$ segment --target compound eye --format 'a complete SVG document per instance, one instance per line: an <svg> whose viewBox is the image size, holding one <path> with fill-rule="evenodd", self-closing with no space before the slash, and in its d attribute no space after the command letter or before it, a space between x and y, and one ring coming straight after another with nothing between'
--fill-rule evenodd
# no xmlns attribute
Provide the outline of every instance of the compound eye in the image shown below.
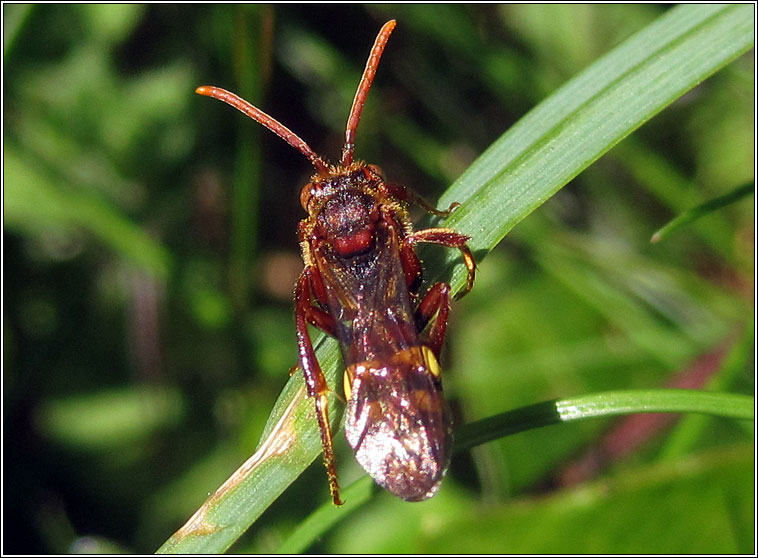
<svg viewBox="0 0 758 558"><path fill-rule="evenodd" d="M373 172L372 173L379 177L382 181L386 181L386 177L384 171L378 165L372 164L370 164L366 167Z"/></svg>
<svg viewBox="0 0 758 558"><path fill-rule="evenodd" d="M314 182L310 182L303 187L300 194L300 199L301 205L306 212L308 211L308 206L310 202L313 197L318 195L322 189L321 184Z"/></svg>

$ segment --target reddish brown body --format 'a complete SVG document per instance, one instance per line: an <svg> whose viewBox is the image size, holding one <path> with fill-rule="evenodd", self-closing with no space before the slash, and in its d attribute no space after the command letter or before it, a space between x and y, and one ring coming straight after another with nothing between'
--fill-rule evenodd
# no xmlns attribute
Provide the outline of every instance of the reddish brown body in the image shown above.
<svg viewBox="0 0 758 558"><path fill-rule="evenodd" d="M446 330L450 301L450 286L443 282L431 286L420 301L421 267L413 246L421 241L459 248L470 273L464 295L473 285L475 262L466 244L468 237L450 229L436 228L414 231L405 206L412 201L437 214L448 214L434 210L403 187L386 182L379 167L353 161L353 140L365 99L373 79L377 65L395 22L390 20L380 31L371 53L348 120L345 145L339 165L328 164L310 149L306 143L277 121L231 93L215 87L200 87L196 92L223 100L263 124L307 156L318 171L301 192L301 202L308 215L299 225L298 233L305 267L296 285L296 327L300 362L310 396L314 398L333 503L341 504L335 466L327 400L328 387L315 355L306 324L313 325L338 339L344 360L344 387L347 403L345 426L347 439L362 466L376 482L401 498L411 501L423 500L434 494L448 465L451 448L450 421L444 402L438 360Z"/></svg>

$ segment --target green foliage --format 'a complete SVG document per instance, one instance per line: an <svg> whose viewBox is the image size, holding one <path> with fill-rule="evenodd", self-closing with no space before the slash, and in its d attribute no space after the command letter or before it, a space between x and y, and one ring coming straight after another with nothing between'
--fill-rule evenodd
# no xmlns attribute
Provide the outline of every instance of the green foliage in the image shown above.
<svg viewBox="0 0 758 558"><path fill-rule="evenodd" d="M684 226L725 206L738 201L745 197L755 193L755 183L748 183L742 185L727 193L714 199L710 200L679 215L653 234L651 238L651 242L658 242L669 235L674 231Z"/></svg>
<svg viewBox="0 0 758 558"><path fill-rule="evenodd" d="M280 457L252 462L251 473L210 510L208 525L223 524L222 535L174 549L249 552L658 553L752 553L754 495L753 432L748 422L730 419L754 392L753 308L754 216L747 200L724 205L740 185L754 182L753 63L748 54L754 31L751 5L661 7L652 5L325 6L4 5L4 223L5 551L15 553L154 551L261 445L258 458L275 442L288 448ZM456 455L441 492L428 502L409 505L373 488L336 435L345 508L330 507L325 476L318 462L319 441L299 375L285 379L296 358L290 289L299 270L295 226L301 215L296 195L312 169L299 154L233 110L192 94L196 85L213 84L235 91L283 121L326 158L337 157L352 96L376 30L390 17L399 20L365 108L356 155L382 166L391 180L413 187L440 206L464 202L447 223L467 233L480 264L475 290L453 308L444 365L446 391L454 407L460 448L501 438ZM645 415L557 424L555 400L589 404L575 418L644 410L711 413L663 423L645 422ZM428 279L463 284L458 254L435 248L423 252ZM658 244L649 237L670 219L698 206L707 210ZM341 370L334 343L320 337L318 353L335 384ZM594 466L574 485L568 480L586 456ZM641 440L629 435L628 421L648 427ZM681 394L662 387L695 387L715 393Z"/></svg>

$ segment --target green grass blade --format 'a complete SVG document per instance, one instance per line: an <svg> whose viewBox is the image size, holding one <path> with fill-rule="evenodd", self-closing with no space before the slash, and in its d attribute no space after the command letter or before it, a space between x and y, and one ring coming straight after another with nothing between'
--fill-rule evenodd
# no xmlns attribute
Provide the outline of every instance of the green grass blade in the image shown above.
<svg viewBox="0 0 758 558"><path fill-rule="evenodd" d="M368 475L364 475L342 491L344 505L338 508L329 501L324 503L305 520L298 527L275 551L279 554L297 554L305 552L315 541L322 536L334 525L370 500L373 494L379 490L377 486Z"/></svg>
<svg viewBox="0 0 758 558"><path fill-rule="evenodd" d="M750 5L684 5L673 9L590 66L533 109L491 146L442 196L438 205L443 208L455 201L464 202L445 224L472 236L471 249L480 257L493 248L515 225L616 144L664 108L753 45L753 13ZM463 286L464 266L457 266L453 281L456 287ZM447 265L456 257L451 253Z"/></svg>
<svg viewBox="0 0 758 558"><path fill-rule="evenodd" d="M188 522L161 546L157 552L190 554L219 553L227 550L288 486L310 465L320 452L320 438L314 415L313 402L306 397L301 375L298 371L286 385L272 411L256 451L197 511ZM325 370L337 370L339 356L333 341L322 336L322 342L315 352ZM336 432L338 424L338 413L332 413L332 428ZM331 408L335 409L336 399L330 397ZM329 492L324 484L325 496Z"/></svg>
<svg viewBox="0 0 758 558"><path fill-rule="evenodd" d="M746 369L746 363L754 362L754 350L755 330L752 317L746 325L745 330L734 343L722 362L719 370L703 388L709 391L723 391L730 390L740 376ZM686 416L678 423L667 436L667 440L659 455L662 460L671 460L679 458L693 451L697 446L697 440L711 428L706 415L693 415ZM752 440L754 432L754 424L740 423Z"/></svg>
<svg viewBox="0 0 758 558"><path fill-rule="evenodd" d="M455 434L455 452L467 450L478 445L530 429L572 421L611 416L641 413L694 413L753 421L754 417L754 398L744 395L677 389L637 390L607 392L556 401L547 401L510 411L462 426ZM373 482L365 475L344 491L346 505L342 508L337 508L327 502L317 510L276 550L280 553L291 554L303 552L330 528L348 514L344 508L354 509L370 500L373 491Z"/></svg>
<svg viewBox="0 0 758 558"><path fill-rule="evenodd" d="M698 219L732 203L736 202L753 193L755 186L753 182L744 184L725 194L717 197L686 211L670 221L652 235L651 242L658 242L668 236L676 230Z"/></svg>
<svg viewBox="0 0 758 558"><path fill-rule="evenodd" d="M751 47L753 40L753 8L749 5L688 5L676 7L582 72L528 114L499 139L457 180L436 205L445 207L455 200L463 203L444 224L471 236L470 246L480 261L512 228L580 172L666 106ZM294 423L288 452L295 452L302 458L285 463L285 456L276 456L277 465L266 473L283 477L259 489L245 479L223 493L223 503L213 496L203 509L205 522L189 523L159 550L163 552L223 552L302 471L322 451L312 424ZM450 252L445 260L427 258L430 280L448 279L456 290L463 286L465 272L457 254ZM328 381L333 387L340 372L336 342L321 338L318 352ZM298 374L289 382L268 424L276 424L282 409L311 407L305 400L293 403L302 380ZM581 412L602 411L602 403L575 399L574 404L590 405ZM448 268L456 264L452 280ZM536 411L552 412L545 406ZM545 417L537 416L535 425ZM324 498L328 492L324 481Z"/></svg>
<svg viewBox="0 0 758 558"><path fill-rule="evenodd" d="M240 121L235 158L233 188L234 201L232 205L229 275L230 290L233 302L237 308L245 308L249 300L251 283L247 275L256 256L257 247L258 214L260 203L260 172L262 161L260 142L255 139L262 133L258 126L250 126L248 122ZM238 71L236 90L238 94L254 103L262 96L262 81L260 73L264 63L261 51L255 46L260 44L261 24L258 20L262 19L251 13L247 6L239 6L235 28L236 50L239 60L236 67Z"/></svg>

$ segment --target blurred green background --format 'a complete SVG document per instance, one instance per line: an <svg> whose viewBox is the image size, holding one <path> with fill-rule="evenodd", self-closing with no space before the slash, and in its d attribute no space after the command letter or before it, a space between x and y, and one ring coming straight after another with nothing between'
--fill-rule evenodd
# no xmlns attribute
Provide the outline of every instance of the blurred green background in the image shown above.
<svg viewBox="0 0 758 558"><path fill-rule="evenodd" d="M390 17L398 20L365 109L355 155L381 165L388 176L433 200L501 133L569 78L669 8L655 5L402 6L4 5L4 184L3 278L4 552L29 554L95 551L153 552L250 455L296 355L291 293L301 265L294 231L302 215L297 194L312 170L306 160L281 140L223 104L193 94L196 85L218 85L234 91L281 120L327 159L338 157L350 104L376 31ZM611 389L686 386L754 393L754 204L752 197L708 215L656 245L648 241L653 232L678 213L754 180L754 71L751 51L681 98L574 180L525 221L482 263L473 293L453 307L445 357L446 389L458 424L538 401ZM602 552L725 553L754 552L753 430L737 422L688 416L681 421L593 421L521 433L456 457L439 496L422 504L405 504L384 493L336 527L311 551L342 553L415 552ZM316 462L231 550L270 553L329 494L322 467ZM338 463L344 479L356 478L359 469L339 434Z"/></svg>

